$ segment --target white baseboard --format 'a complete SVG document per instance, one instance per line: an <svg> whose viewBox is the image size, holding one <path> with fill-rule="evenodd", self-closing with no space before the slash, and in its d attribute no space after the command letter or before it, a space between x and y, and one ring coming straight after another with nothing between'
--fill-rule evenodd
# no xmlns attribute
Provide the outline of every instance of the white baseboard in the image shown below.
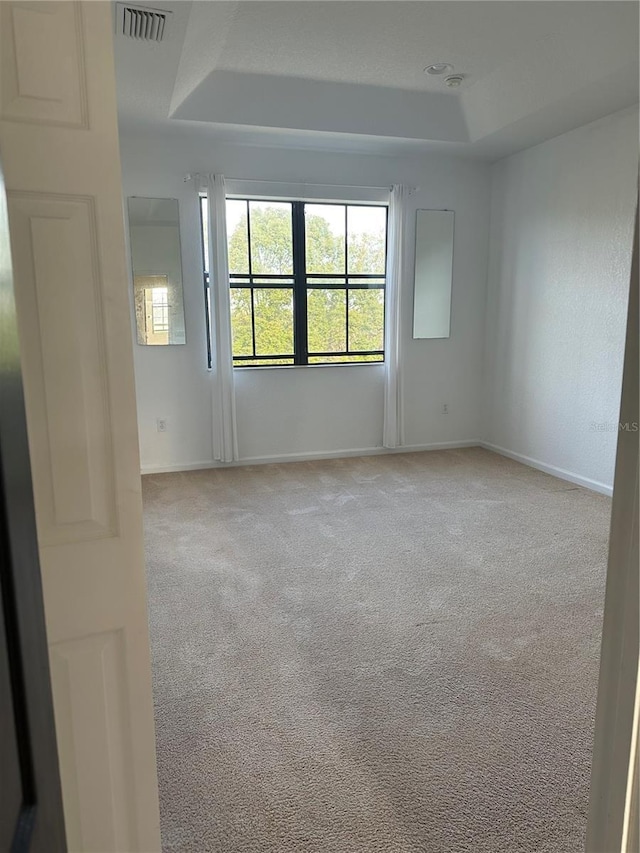
<svg viewBox="0 0 640 853"><path fill-rule="evenodd" d="M608 496L612 496L613 488L607 484L585 477L555 466L547 464L532 458L489 443L490 442L480 441L479 445L484 448L556 477L584 487L591 490Z"/></svg>
<svg viewBox="0 0 640 853"><path fill-rule="evenodd" d="M332 451L316 451L304 453L277 454L258 457L245 457L235 462L225 464L213 461L208 461L167 465L142 465L141 470L142 475L220 468L236 467L254 465L308 461L400 453L455 449L476 446L480 444L479 440L465 440L461 441L442 442L420 445L413 445L394 448L377 447L348 449Z"/></svg>
<svg viewBox="0 0 640 853"><path fill-rule="evenodd" d="M405 446L394 448L377 447L344 449L333 451L318 451L302 453L277 454L258 457L246 457L232 463L224 464L210 460L190 463L177 463L169 465L146 465L141 468L141 475L212 469L223 467L237 467L251 465L270 464L377 455L452 449L479 446L551 475L608 496L612 495L613 490L611 486L576 474L566 470L478 439Z"/></svg>
<svg viewBox="0 0 640 853"><path fill-rule="evenodd" d="M210 469L220 467L225 467L216 462L210 461L200 461L202 462L184 463L176 463L168 465L141 465L141 475L153 474L174 473L198 470Z"/></svg>

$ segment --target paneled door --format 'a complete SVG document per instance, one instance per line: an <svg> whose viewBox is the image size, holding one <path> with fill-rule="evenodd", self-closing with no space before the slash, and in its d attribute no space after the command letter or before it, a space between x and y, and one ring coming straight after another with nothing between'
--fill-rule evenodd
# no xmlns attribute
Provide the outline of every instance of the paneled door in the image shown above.
<svg viewBox="0 0 640 853"><path fill-rule="evenodd" d="M31 473L17 328L5 188L0 163L0 850L15 853L65 853L66 844L43 602Z"/></svg>
<svg viewBox="0 0 640 853"><path fill-rule="evenodd" d="M112 11L109 2L0 2L0 151L5 171L20 343L66 831L69 851L158 851L160 847L138 449L112 47Z"/></svg>

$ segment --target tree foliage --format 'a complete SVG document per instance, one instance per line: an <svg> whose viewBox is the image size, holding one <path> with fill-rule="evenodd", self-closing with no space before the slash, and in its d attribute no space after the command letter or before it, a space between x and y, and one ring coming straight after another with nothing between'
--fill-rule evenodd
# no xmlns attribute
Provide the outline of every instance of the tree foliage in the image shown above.
<svg viewBox="0 0 640 853"><path fill-rule="evenodd" d="M383 349L384 291L380 288L349 290L348 303L345 289L322 287L323 281L319 279L307 294L308 340L310 352L337 352L347 349L346 331L348 310L349 349L353 351ZM251 212L251 263L253 275L292 275L292 227L290 211L286 207L254 207ZM257 355L293 354L293 278L289 286L254 288L255 341ZM344 236L332 232L325 218L308 213L305 219L307 272L345 275L345 253ZM384 236L367 232L357 232L349 235L347 250L349 273L384 274L385 254ZM234 355L252 355L252 331L251 288L232 287L231 302ZM245 212L230 235L228 247L230 273L249 273L247 216ZM375 356L353 356L349 360L376 360ZM292 358L269 363L292 363Z"/></svg>

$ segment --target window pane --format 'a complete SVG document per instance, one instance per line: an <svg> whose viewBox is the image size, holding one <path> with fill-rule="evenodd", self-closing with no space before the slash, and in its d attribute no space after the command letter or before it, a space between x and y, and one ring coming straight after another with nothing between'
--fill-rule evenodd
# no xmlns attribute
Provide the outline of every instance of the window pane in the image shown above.
<svg viewBox="0 0 640 853"><path fill-rule="evenodd" d="M349 351L383 350L384 322L384 289L349 290Z"/></svg>
<svg viewBox="0 0 640 853"><path fill-rule="evenodd" d="M292 274L293 270L292 209L291 203L265 202L249 202L250 214L251 268L252 274Z"/></svg>
<svg viewBox="0 0 640 853"><path fill-rule="evenodd" d="M345 290L329 289L307 289L308 352L338 352L346 350L346 294Z"/></svg>
<svg viewBox="0 0 640 853"><path fill-rule="evenodd" d="M385 278L358 278L350 277L346 286L350 289L368 289L385 288Z"/></svg>
<svg viewBox="0 0 640 853"><path fill-rule="evenodd" d="M329 364L340 363L375 362L381 362L385 359L382 354L378 355L370 355L348 354L347 355L325 356L309 356L309 364L321 364L325 363Z"/></svg>
<svg viewBox="0 0 640 853"><path fill-rule="evenodd" d="M345 205L327 205L305 204L305 227L306 271L310 273L345 273Z"/></svg>
<svg viewBox="0 0 640 853"><path fill-rule="evenodd" d="M347 212L348 254L348 273L385 274L386 220L386 207L348 206Z"/></svg>
<svg viewBox="0 0 640 853"><path fill-rule="evenodd" d="M278 287L293 288L294 282L294 278L284 278L271 279L256 277L252 277L252 283L254 287L262 287L273 288Z"/></svg>
<svg viewBox="0 0 640 853"><path fill-rule="evenodd" d="M226 209L228 244L229 273L249 273L247 226L247 201L235 200L227 200Z"/></svg>
<svg viewBox="0 0 640 853"><path fill-rule="evenodd" d="M207 198L202 196L200 200L201 204L201 214L202 234L204 267L205 273L209 272L208 220L208 211Z"/></svg>
<svg viewBox="0 0 640 853"><path fill-rule="evenodd" d="M307 287L311 289L312 288L327 289L331 288L344 290L347 286L347 278L344 276L334 276L336 277L307 278Z"/></svg>
<svg viewBox="0 0 640 853"><path fill-rule="evenodd" d="M293 326L293 293L292 289L258 288L254 291L256 355L288 355L294 353Z"/></svg>
<svg viewBox="0 0 640 853"><path fill-rule="evenodd" d="M294 276L293 257L294 202L229 199L226 205L230 275L230 292L234 363L235 367L295 365L294 306L298 286L307 293L307 348L309 364L383 361L386 218L386 208L372 205L299 203L304 211L304 231L306 254L305 273L299 282ZM203 236L205 240L205 280L210 261L206 241L208 226L206 200L202 200ZM157 304L154 319L157 328L162 327L164 306Z"/></svg>
<svg viewBox="0 0 640 853"><path fill-rule="evenodd" d="M169 327L168 318L168 287L154 287L152 290L152 327L154 333L163 332L168 332Z"/></svg>
<svg viewBox="0 0 640 853"><path fill-rule="evenodd" d="M233 344L233 356L253 354L252 339L251 302L251 290L247 288L239 288L233 287L230 291L231 319Z"/></svg>
<svg viewBox="0 0 640 853"><path fill-rule="evenodd" d="M290 365L294 365L294 360L293 356L288 358L268 359L264 358L260 359L261 358L234 361L234 367L257 366L267 366Z"/></svg>

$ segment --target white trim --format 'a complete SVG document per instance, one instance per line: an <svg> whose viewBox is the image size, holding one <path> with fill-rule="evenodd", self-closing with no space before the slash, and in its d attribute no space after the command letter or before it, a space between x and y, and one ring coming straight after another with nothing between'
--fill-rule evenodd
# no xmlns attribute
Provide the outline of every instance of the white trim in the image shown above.
<svg viewBox="0 0 640 853"><path fill-rule="evenodd" d="M637 433L622 431L618 438L611 519L598 691L595 720L591 781L585 850L589 853L636 853L638 849L638 773L634 748L637 744L637 691L639 672L640 581L639 574L639 449ZM636 212L628 307L625 350L619 422L624 423L637 418L639 399L639 383L638 303L639 297L638 216Z"/></svg>
<svg viewBox="0 0 640 853"><path fill-rule="evenodd" d="M611 496L613 492L612 486L606 484L574 473L556 466L548 464L532 458L489 443L481 440L478 445L486 449L519 462L528 466L534 468L561 479L571 482L607 496Z"/></svg>
<svg viewBox="0 0 640 853"><path fill-rule="evenodd" d="M220 463L209 460L189 463L177 463L166 465L141 465L141 475L171 473L175 473L217 468L222 467L231 467L228 465L224 465Z"/></svg>
<svg viewBox="0 0 640 853"><path fill-rule="evenodd" d="M297 453L277 454L255 457L242 457L234 463L224 464L210 460L186 463L176 463L168 465L141 465L141 475L178 472L253 465L308 461L399 453L454 449L470 447L481 447L556 477L576 484L605 495L611 496L612 488L602 483L508 450L484 441L470 440L444 442L388 448L380 446L365 448L344 449L333 451L317 451Z"/></svg>
<svg viewBox="0 0 640 853"><path fill-rule="evenodd" d="M396 453L417 452L437 450L446 450L480 446L478 439L448 442L439 442L421 445L404 446L391 449L380 446L365 448L346 449L334 451L317 451L302 453L277 454L258 457L243 457L233 463L225 464L212 461L207 461L166 465L143 465L141 469L141 475L167 473L218 468L238 467L253 465L295 462L389 454Z"/></svg>
<svg viewBox="0 0 640 853"><path fill-rule="evenodd" d="M633 850L631 838L633 833L637 828L638 800L637 774L639 769L638 764L638 742L640 734L640 678L636 677L636 691L633 720L626 795L625 799L624 818L621 849L626 852Z"/></svg>

